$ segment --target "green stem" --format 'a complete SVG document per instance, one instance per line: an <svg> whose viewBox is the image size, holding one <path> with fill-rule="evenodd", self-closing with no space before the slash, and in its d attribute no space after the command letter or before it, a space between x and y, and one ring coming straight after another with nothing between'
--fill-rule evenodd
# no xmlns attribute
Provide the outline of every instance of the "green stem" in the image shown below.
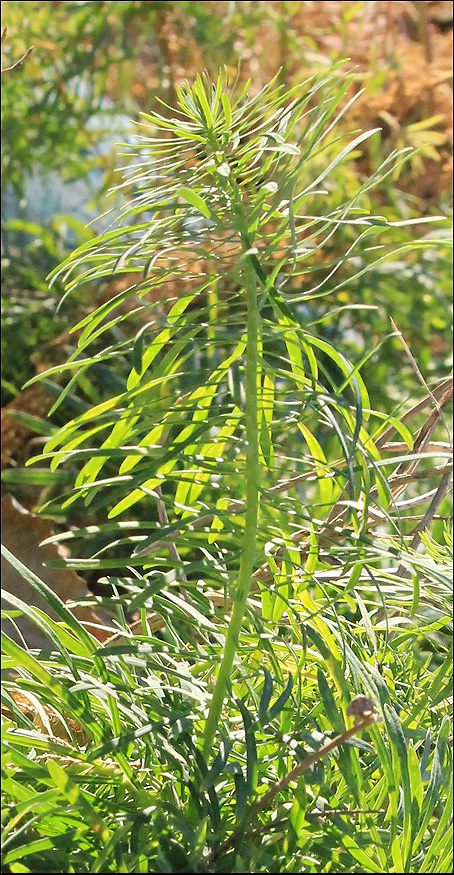
<svg viewBox="0 0 454 875"><path fill-rule="evenodd" d="M218 673L205 729L204 742L204 752L205 758L210 754L228 685L236 652L250 588L255 558L260 481L259 444L257 413L258 402L257 394L259 314L256 273L248 257L245 264L245 283L247 299L247 336L246 381L246 402L245 417L247 446L246 451L246 510L242 552L238 579L236 590L232 593L233 608L225 643L223 656Z"/></svg>

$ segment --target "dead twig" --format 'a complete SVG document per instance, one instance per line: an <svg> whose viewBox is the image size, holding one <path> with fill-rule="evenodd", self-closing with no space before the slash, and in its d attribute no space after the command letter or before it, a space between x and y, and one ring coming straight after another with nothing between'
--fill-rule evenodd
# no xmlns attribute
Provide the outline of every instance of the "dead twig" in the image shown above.
<svg viewBox="0 0 454 875"><path fill-rule="evenodd" d="M159 485L154 488L158 496L157 501L157 507L159 520L162 526L170 526L165 504L162 498L162 493L161 488ZM184 566L179 555L175 542L169 540L166 544L168 548L170 557L172 560L179 564L181 570L180 571L181 579L187 583L187 578L184 570Z"/></svg>
<svg viewBox="0 0 454 875"><path fill-rule="evenodd" d="M308 756L279 781L271 786L267 792L251 807L244 820L234 829L232 833L218 848L213 850L207 859L207 863L212 863L240 841L248 824L254 821L259 813L270 806L276 796L288 788L290 784L296 780L313 765L362 730L376 723L381 721L381 716L368 712L363 715L357 715L354 726L333 738L318 750Z"/></svg>
<svg viewBox="0 0 454 875"><path fill-rule="evenodd" d="M27 59L34 49L34 46L31 46L23 55L22 57L17 60L11 65L8 67L1 69L1 73L9 72L21 66L26 59ZM1 38L0 45L3 45L7 34L7 27L5 26L2 33Z"/></svg>
<svg viewBox="0 0 454 875"><path fill-rule="evenodd" d="M443 414L436 398L431 391L419 368L415 359L402 333L398 328L392 317L390 317L391 324L394 330L399 337L406 354L419 380L423 387L429 394L436 408L442 417ZM448 433L449 433L446 423L445 423Z"/></svg>
<svg viewBox="0 0 454 875"><path fill-rule="evenodd" d="M420 533L427 529L432 520L439 505L448 491L452 482L452 466L450 466L451 470L446 472L442 478L430 505L422 519L412 533L414 536L411 542L410 547L415 550L420 540Z"/></svg>
<svg viewBox="0 0 454 875"><path fill-rule="evenodd" d="M405 425L411 419L420 413L431 403L433 403L433 396L436 400L440 399L439 404L442 408L447 405L452 398L453 394L453 376L452 374L440 384L429 394L400 418L400 422ZM375 442L377 449L381 450L388 441L388 440L396 431L395 425L391 425Z"/></svg>

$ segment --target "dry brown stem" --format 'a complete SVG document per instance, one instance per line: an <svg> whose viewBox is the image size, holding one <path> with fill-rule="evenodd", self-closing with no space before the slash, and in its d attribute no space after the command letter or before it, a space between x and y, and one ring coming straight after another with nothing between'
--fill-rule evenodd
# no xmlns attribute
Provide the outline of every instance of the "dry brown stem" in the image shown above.
<svg viewBox="0 0 454 875"><path fill-rule="evenodd" d="M32 46L26 50L26 51L21 57L8 67L1 69L1 73L9 72L21 66L34 49L34 46ZM0 45L3 45L7 34L7 28L6 25L3 29L0 42Z"/></svg>

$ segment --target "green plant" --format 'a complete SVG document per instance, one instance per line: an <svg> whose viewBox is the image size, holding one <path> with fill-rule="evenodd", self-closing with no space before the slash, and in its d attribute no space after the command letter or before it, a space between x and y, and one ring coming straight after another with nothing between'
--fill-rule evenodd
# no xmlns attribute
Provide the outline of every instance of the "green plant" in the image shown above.
<svg viewBox="0 0 454 875"><path fill-rule="evenodd" d="M179 109L174 118L144 114L147 135L139 144L149 157L125 175L124 187L133 185L138 195L120 214L118 227L83 245L53 274L71 290L80 284L114 274L131 274L131 285L80 321L77 352L47 375L73 374L54 410L94 365L124 360L130 366L126 390L84 411L52 435L43 454L55 471L64 462L81 466L74 486L51 505L63 510L79 503L110 521L56 535L52 540L70 543L101 534L107 543L90 558L65 560L71 568L114 571L115 636L103 648L43 584L11 555L6 557L50 603L59 623L8 594L13 614L23 611L45 630L55 650L40 658L12 640L5 639L6 666L20 676L8 682L6 701L12 715L5 731L7 792L17 807L6 827L6 866L43 853L45 866L57 871L251 871L443 871L449 859L446 692L446 584L436 548L426 563L408 547L398 499L405 470L412 485L419 462L439 458L444 479L449 446L429 442L449 400L445 383L437 389L436 415L414 437L403 419L373 410L360 372L373 350L355 364L306 325L300 307L337 291L392 255L388 246L378 253L373 236L396 232L393 223L364 209L361 199L406 157L396 152L344 202L330 209L323 180L375 132L358 133L342 149L335 126L352 102L343 103L349 84L339 65L286 94L273 82L256 95L229 87L223 73L213 85L206 75L178 90ZM66 745L40 734L16 703L25 693L52 737L51 711L64 726ZM357 233L343 256L325 258L325 248L344 225ZM372 701L353 732L348 728L349 702L358 692ZM134 336L119 340L114 331L130 317L144 321ZM433 650L424 662L407 645L421 635ZM408 627L401 633L391 614L402 594ZM50 755L47 767L20 752L32 745ZM409 583L407 569L418 568L418 585ZM431 584L443 574L443 598ZM55 757L70 756L66 775ZM434 598L441 610L435 621L429 614ZM81 743L69 715L86 735ZM125 612L140 614L132 627ZM140 519L128 516L141 503ZM291 783L291 806L283 795Z"/></svg>

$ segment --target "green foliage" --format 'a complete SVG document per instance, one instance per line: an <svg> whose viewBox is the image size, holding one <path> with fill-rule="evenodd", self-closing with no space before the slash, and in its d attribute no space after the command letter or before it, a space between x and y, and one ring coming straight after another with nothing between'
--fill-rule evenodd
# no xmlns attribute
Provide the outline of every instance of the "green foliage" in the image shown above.
<svg viewBox="0 0 454 875"><path fill-rule="evenodd" d="M105 155L94 148L107 135L112 136L120 109L132 109L123 91L114 102L105 98L108 74L120 59L125 65L134 52L127 39L128 29L138 12L134 2L120 2L116 8L119 17L109 15L109 3L78 2L61 4L30 2L25 17L22 3L8 2L2 6L3 23L8 28L2 48L3 67L34 45L33 52L22 67L4 74L1 100L2 134L2 400L7 402L37 370L33 355L67 328L71 315L61 313L53 319L62 290L57 287L51 294L45 277L67 255L69 238L73 247L90 237L90 232L72 215L60 215L60 208L46 221L39 216L46 213L46 200L58 204L58 194L53 190L65 183L74 186L64 197L63 211L71 208L78 182L85 181L85 193L89 188L90 174L100 173L95 202L101 209L103 193L114 180L112 150L104 148ZM30 221L27 211L29 206L36 221ZM42 201L41 207L32 201Z"/></svg>
<svg viewBox="0 0 454 875"><path fill-rule="evenodd" d="M186 616L192 632L192 645L179 634L183 625L170 600L162 599L158 607L174 640L165 642L146 628L134 635L125 625L116 641L102 648L49 591L49 603L60 618L57 623L11 596L11 604L39 622L55 652L39 658L5 638L5 668L16 671L16 679L4 682L3 703L12 710L3 727L4 766L2 791L9 810L3 825L3 865L13 871L291 871L317 871L330 864L340 871L445 871L449 864L450 762L447 750L448 719L441 721L449 671L447 662L429 672L417 669L409 639L391 642L379 673L363 648L354 643L355 624L343 626L351 645L344 646L335 626L319 619L304 626L312 646L273 638L273 624L260 622L260 646L264 659L272 641L274 665L291 667L292 673L281 680L269 671L246 670L247 638L242 647L245 694L240 701L232 691L225 704L224 732L211 763L198 748L203 710L209 696L206 637L209 623L194 612ZM354 684L369 692L385 722L370 726L365 737L352 736L328 759L321 751L332 736L346 732L343 704L351 697L352 682L345 677L344 656ZM301 765L310 753L316 761L275 800L276 815L268 808L251 820L252 803L277 786L295 762ZM14 702L18 691L35 712L34 726ZM8 558L42 594L46 587L9 554ZM217 616L215 637L221 641L226 625Z"/></svg>
<svg viewBox="0 0 454 875"><path fill-rule="evenodd" d="M338 123L338 132L348 133L351 116L364 127L381 125L382 131L364 144L365 152L347 165L344 161L323 182L333 209L355 193L369 166L378 167L396 146L417 145L419 151L363 197L363 207L397 222L427 212L427 205L413 193L429 175L428 187L438 180L434 208L449 215L449 199L441 171L448 135L437 130L443 117L442 88L434 90L435 115L428 111L427 96L442 60L433 34L435 56L430 75L421 67L420 103L415 108L407 91L406 70L418 66L412 53L415 26L422 40L424 12L418 3L404 3L395 20L392 6L386 9L376 27L384 27L383 39L368 40L368 3L335 4L331 14L320 17L319 6L297 3L173 2L92 2L28 2L26 17L18 0L5 0L1 11L9 32L2 48L5 67L34 44L34 50L22 67L2 76L2 200L12 188L23 194L25 178L57 169L71 187L99 172L95 209L104 212L103 195L113 183L114 156L92 151L104 131L108 134L115 130L116 116L133 117L157 95L173 106L182 72L192 77L194 64L214 72L221 61L236 69L238 56L242 56L242 81L250 71L255 83L263 83L281 66L280 79L288 88L301 77L343 57L352 57L356 89L367 84L368 102L363 94ZM383 338L385 321L392 314L427 378L439 379L451 368L450 343L452 270L446 247L416 251L402 250L396 258L346 284L334 294L329 314L322 300L311 304L310 316L303 310L303 319L316 322L320 336L353 357ZM61 288L41 298L47 273L65 256L54 253L61 246L62 220L55 229L35 230L17 243L17 230L3 228L3 388L16 393L42 362L30 359L32 342L40 351L50 338L49 308L57 305ZM379 410L387 410L389 392L395 400L413 392L413 372L396 338L383 341L362 371ZM344 225L324 246L325 259L338 264L340 251L354 243L356 229ZM411 243L421 228L400 229L401 241ZM59 314L53 336L58 336L71 321ZM398 114L392 99L399 78L403 80ZM374 306L378 310L344 309L353 303ZM399 47L387 39L394 27L399 34ZM15 369L10 349L20 350L20 361ZM100 294L97 287L87 290L89 297ZM362 263L362 244L354 255ZM363 32L364 44L351 36ZM398 288L393 281L397 271L400 278ZM337 276L344 274L340 263Z"/></svg>
<svg viewBox="0 0 454 875"><path fill-rule="evenodd" d="M8 393L17 394L24 384L36 371L36 365L40 364L44 347L67 328L75 309L83 303L83 295L78 295L70 311L56 313L60 289L50 292L45 277L48 271L61 261L67 253L63 242L62 227L67 227L68 220L56 215L51 227L46 229L34 223L11 220L3 230L4 256L2 260L2 298L1 302L2 324L1 340L2 362L2 399L9 400ZM87 230L74 220L72 226L77 242L87 239ZM11 233L20 235L11 238Z"/></svg>
<svg viewBox="0 0 454 875"><path fill-rule="evenodd" d="M5 636L5 703L11 716L4 726L5 800L14 807L5 820L4 865L12 871L236 871L443 872L449 864L450 768L447 709L449 667L447 549L426 538L427 554L417 552L401 517L396 480L424 459L447 466L448 444L421 442L401 419L373 408L362 372L373 350L353 362L316 330L310 309L398 257L389 247L402 225L370 212L367 193L390 175L406 153L390 154L370 179L333 203L326 183L375 131L339 137L337 123L352 102L342 105L349 83L339 65L287 93L273 81L258 93L204 75L178 90L179 106L173 117L144 113L143 166L126 169L123 186L139 195L121 210L114 228L83 244L52 274L68 291L115 274L129 279L118 293L77 322L77 350L45 378L70 374L54 410L89 377L91 367L120 365L129 371L124 388L90 405L50 436L41 459L78 470L74 486L50 503L54 512L77 507L102 522L56 535L49 540L87 547L93 534L106 540L91 556L54 561L76 569L114 570L112 637L103 647L47 587L6 550L5 557L56 612L58 622L7 592L11 620L22 611L49 636L49 652L39 654ZM433 238L397 239L397 254L433 249ZM372 702L351 728L349 703L358 693ZM18 696L27 698L35 712L34 728ZM427 658L420 641L431 644Z"/></svg>
<svg viewBox="0 0 454 875"><path fill-rule="evenodd" d="M24 173L36 171L37 167L49 170L63 170L68 178L83 176L91 166L85 150L98 141L99 133L86 124L93 115L103 109L107 73L112 64L125 61L132 55L132 48L126 39L130 20L137 13L135 2L121 0L117 7L117 16L109 15L109 3L76 2L65 4L63 10L51 3L29 2L26 17L20 3L5 3L2 11L4 23L8 29L4 51L6 57L14 58L33 45L34 51L22 69L7 75L2 92L2 174L3 184L11 183L19 194L23 189ZM107 126L109 114L104 110Z"/></svg>

